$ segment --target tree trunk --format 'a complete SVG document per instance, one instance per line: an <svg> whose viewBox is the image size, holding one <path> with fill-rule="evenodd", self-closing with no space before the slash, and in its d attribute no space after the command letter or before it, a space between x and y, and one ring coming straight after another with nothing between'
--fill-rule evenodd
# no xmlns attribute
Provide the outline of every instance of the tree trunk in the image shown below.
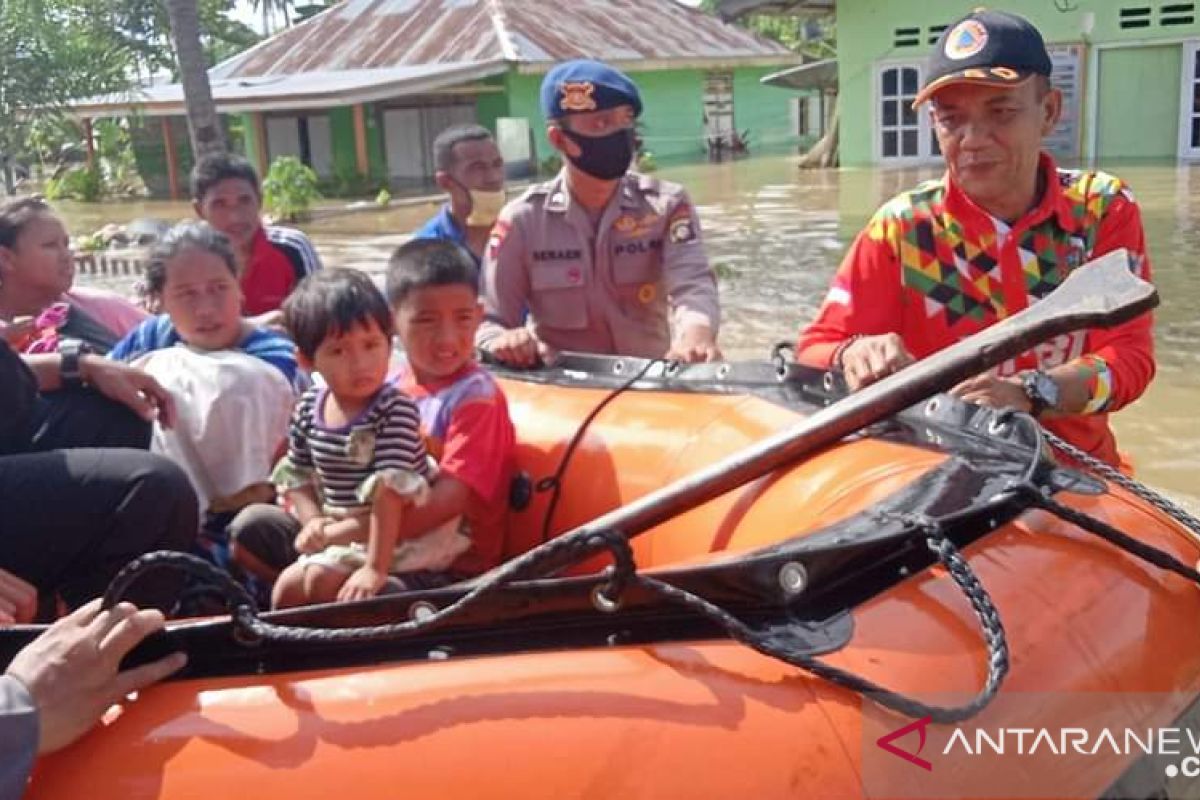
<svg viewBox="0 0 1200 800"><path fill-rule="evenodd" d="M799 167L802 169L836 167L839 162L839 143L840 103L836 103L824 136L806 153L800 158Z"/></svg>
<svg viewBox="0 0 1200 800"><path fill-rule="evenodd" d="M207 61L201 44L197 0L167 0L167 6L187 112L187 118L193 154L197 161L205 155L226 151L226 146L220 120L213 101L207 73Z"/></svg>

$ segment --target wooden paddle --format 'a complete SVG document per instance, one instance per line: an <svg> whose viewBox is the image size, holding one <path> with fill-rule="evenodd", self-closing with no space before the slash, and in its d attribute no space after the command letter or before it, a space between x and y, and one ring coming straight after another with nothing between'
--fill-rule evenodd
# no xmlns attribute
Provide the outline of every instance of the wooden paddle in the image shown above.
<svg viewBox="0 0 1200 800"><path fill-rule="evenodd" d="M1116 326L1152 309L1160 302L1154 286L1131 273L1127 251L1119 248L1072 271L1055 291L1017 314L838 401L793 426L578 527L564 535L614 528L631 538L676 515L719 496L839 440L1022 353L1054 336L1088 328Z"/></svg>

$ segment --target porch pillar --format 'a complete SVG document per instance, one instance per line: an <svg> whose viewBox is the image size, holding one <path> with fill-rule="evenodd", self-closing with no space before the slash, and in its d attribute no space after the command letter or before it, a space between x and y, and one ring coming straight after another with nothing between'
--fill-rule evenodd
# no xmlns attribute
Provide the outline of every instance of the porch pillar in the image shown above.
<svg viewBox="0 0 1200 800"><path fill-rule="evenodd" d="M365 177L369 174L369 164L366 134L366 128L365 107L363 103L353 105L353 119L357 175Z"/></svg>
<svg viewBox="0 0 1200 800"><path fill-rule="evenodd" d="M252 117L254 128L255 153L253 153L260 179L264 178L269 168L267 142L267 133L264 114L260 112L252 112Z"/></svg>
<svg viewBox="0 0 1200 800"><path fill-rule="evenodd" d="M86 161L87 167L90 171L96 167L96 157L92 118L83 118L82 123L86 153Z"/></svg>
<svg viewBox="0 0 1200 800"><path fill-rule="evenodd" d="M180 194L179 165L169 116L161 116L160 123L167 166L170 199L174 201L181 199Z"/></svg>

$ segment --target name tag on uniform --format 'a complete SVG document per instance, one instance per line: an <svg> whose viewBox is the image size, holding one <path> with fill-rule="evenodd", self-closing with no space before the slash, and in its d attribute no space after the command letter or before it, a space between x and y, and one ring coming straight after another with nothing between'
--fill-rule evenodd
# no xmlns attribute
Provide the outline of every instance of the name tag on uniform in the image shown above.
<svg viewBox="0 0 1200 800"><path fill-rule="evenodd" d="M581 259L583 254L581 250L577 249L564 249L560 250L537 250L533 251L533 260L540 261L577 260Z"/></svg>

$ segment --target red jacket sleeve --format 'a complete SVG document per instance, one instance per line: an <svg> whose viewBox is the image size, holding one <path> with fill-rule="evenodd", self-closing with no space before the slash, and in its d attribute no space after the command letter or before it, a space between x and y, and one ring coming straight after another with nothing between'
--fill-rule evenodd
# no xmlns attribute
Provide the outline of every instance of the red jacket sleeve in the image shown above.
<svg viewBox="0 0 1200 800"><path fill-rule="evenodd" d="M1102 359L1111 374L1111 394L1103 409L1096 410L1114 411L1138 399L1148 386L1155 373L1152 313L1146 313L1131 321L1110 329L1089 330L1084 361L1090 357ZM1151 267L1145 244L1145 237L1137 204L1125 188L1112 201L1101 223L1092 253L1093 258L1122 247L1129 251L1132 269L1141 278L1151 281Z"/></svg>
<svg viewBox="0 0 1200 800"><path fill-rule="evenodd" d="M835 351L843 341L855 335L874 335L902 331L902 292L899 259L892 241L895 230L884 209L859 233L840 264L817 316L800 334L796 346L796 359L804 364L822 369L829 368Z"/></svg>

